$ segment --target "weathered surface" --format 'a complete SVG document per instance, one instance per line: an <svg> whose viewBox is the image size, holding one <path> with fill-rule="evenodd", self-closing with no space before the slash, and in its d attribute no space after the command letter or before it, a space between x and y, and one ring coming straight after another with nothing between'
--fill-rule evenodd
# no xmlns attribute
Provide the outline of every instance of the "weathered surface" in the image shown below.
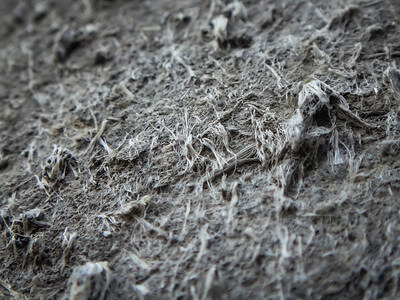
<svg viewBox="0 0 400 300"><path fill-rule="evenodd" d="M354 298L398 298L400 251L399 247L400 105L400 3L394 0L372 1L244 1L127 1L119 0L43 1L1 0L0 5L0 196L0 297L40 299L86 299L179 298L183 299Z"/></svg>

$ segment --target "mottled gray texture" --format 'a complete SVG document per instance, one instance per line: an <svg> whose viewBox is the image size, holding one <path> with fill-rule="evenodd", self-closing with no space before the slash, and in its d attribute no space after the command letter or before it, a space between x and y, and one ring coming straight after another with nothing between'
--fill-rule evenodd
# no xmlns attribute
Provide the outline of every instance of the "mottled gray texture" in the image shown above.
<svg viewBox="0 0 400 300"><path fill-rule="evenodd" d="M0 298L41 299L165 299L370 299L399 297L400 251L399 245L400 115L400 2L396 0L369 1L209 0L134 1L88 0L63 1L49 0L1 0L0 9Z"/></svg>

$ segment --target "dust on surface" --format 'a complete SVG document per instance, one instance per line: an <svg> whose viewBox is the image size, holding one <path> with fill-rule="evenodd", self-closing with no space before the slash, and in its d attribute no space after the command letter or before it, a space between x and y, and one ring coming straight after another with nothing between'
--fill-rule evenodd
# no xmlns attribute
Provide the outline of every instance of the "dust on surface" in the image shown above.
<svg viewBox="0 0 400 300"><path fill-rule="evenodd" d="M311 1L267 0L147 1L99 0L59 1L1 0L0 5L0 235L0 298L28 299L266 299L395 298L399 296L399 256L400 100L399 38L400 2L393 0Z"/></svg>

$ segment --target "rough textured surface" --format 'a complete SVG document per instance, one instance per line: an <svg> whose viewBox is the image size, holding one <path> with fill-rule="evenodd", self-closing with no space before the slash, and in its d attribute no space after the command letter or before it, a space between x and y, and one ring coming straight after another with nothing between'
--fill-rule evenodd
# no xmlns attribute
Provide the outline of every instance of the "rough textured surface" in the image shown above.
<svg viewBox="0 0 400 300"><path fill-rule="evenodd" d="M396 0L368 1L210 0L136 1L108 0L42 1L2 0L0 4L0 182L0 298L39 299L166 299L266 299L399 298L400 254L399 241L400 139L400 36L400 2Z"/></svg>

